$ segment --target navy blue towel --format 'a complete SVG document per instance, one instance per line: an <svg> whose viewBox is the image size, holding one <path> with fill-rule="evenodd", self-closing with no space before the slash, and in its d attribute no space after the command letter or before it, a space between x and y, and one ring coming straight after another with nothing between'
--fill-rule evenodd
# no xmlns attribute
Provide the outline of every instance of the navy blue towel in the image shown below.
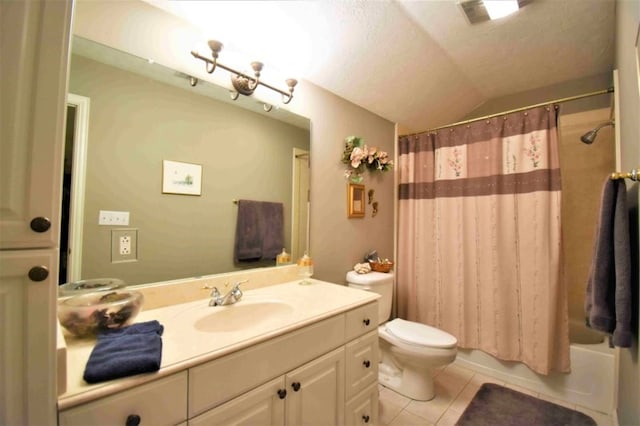
<svg viewBox="0 0 640 426"><path fill-rule="evenodd" d="M97 342L86 365L83 378L87 383L96 383L143 373L156 371L160 369L162 354L162 335L164 328L157 320L140 323L120 329L106 331L97 336Z"/></svg>

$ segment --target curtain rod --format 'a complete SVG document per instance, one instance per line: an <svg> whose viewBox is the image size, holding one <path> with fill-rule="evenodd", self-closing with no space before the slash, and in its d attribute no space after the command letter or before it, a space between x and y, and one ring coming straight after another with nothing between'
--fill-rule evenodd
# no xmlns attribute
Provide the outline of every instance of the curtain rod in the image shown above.
<svg viewBox="0 0 640 426"><path fill-rule="evenodd" d="M423 131L404 135L400 135L400 137L404 137L427 133L447 128L492 118L508 114L522 111L550 104L567 102L580 99L614 92L614 87L609 87L609 88L584 94L567 97L527 106L484 116L437 127Z"/></svg>

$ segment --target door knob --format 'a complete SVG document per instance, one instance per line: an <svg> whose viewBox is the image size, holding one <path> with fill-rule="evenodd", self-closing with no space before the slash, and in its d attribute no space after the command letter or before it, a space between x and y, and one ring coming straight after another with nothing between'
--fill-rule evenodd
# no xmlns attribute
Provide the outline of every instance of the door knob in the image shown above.
<svg viewBox="0 0 640 426"><path fill-rule="evenodd" d="M49 273L48 268L45 266L35 266L30 269L28 273L29 278L33 281L38 282L44 281L48 277Z"/></svg>
<svg viewBox="0 0 640 426"><path fill-rule="evenodd" d="M277 392L278 395L280 399L284 399L285 398L287 393L285 389L279 389Z"/></svg>
<svg viewBox="0 0 640 426"><path fill-rule="evenodd" d="M32 219L30 223L30 226L32 230L36 232L41 233L45 232L49 230L51 226L51 222L49 218L43 217L37 217L33 219Z"/></svg>
<svg viewBox="0 0 640 426"><path fill-rule="evenodd" d="M300 382L293 382L292 385L292 387L295 392L300 391L298 390L302 387L301 386Z"/></svg>
<svg viewBox="0 0 640 426"><path fill-rule="evenodd" d="M128 416L125 423L125 426L136 426L140 425L141 421L141 417L139 415L135 414L132 414Z"/></svg>
<svg viewBox="0 0 640 426"><path fill-rule="evenodd" d="M363 360L363 366L364 364L365 368L369 368L370 366L370 362L369 360L365 360L364 362Z"/></svg>

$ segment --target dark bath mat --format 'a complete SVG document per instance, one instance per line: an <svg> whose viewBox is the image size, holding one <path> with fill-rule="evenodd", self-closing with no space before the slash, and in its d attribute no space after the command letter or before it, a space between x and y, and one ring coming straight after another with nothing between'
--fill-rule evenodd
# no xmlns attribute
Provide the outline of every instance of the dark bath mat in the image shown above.
<svg viewBox="0 0 640 426"><path fill-rule="evenodd" d="M458 421L456 426L557 426L561 425L574 426L596 426L596 422L590 417L582 413L491 383L485 383L480 388Z"/></svg>

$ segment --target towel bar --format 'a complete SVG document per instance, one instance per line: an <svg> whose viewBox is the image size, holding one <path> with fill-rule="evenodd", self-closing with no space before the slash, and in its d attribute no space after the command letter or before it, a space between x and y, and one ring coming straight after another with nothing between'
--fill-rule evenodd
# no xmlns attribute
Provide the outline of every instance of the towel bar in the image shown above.
<svg viewBox="0 0 640 426"><path fill-rule="evenodd" d="M615 172L610 175L610 178L614 180L617 179L630 179L634 181L640 181L640 174L639 169L633 169L629 172L625 173L619 172Z"/></svg>

